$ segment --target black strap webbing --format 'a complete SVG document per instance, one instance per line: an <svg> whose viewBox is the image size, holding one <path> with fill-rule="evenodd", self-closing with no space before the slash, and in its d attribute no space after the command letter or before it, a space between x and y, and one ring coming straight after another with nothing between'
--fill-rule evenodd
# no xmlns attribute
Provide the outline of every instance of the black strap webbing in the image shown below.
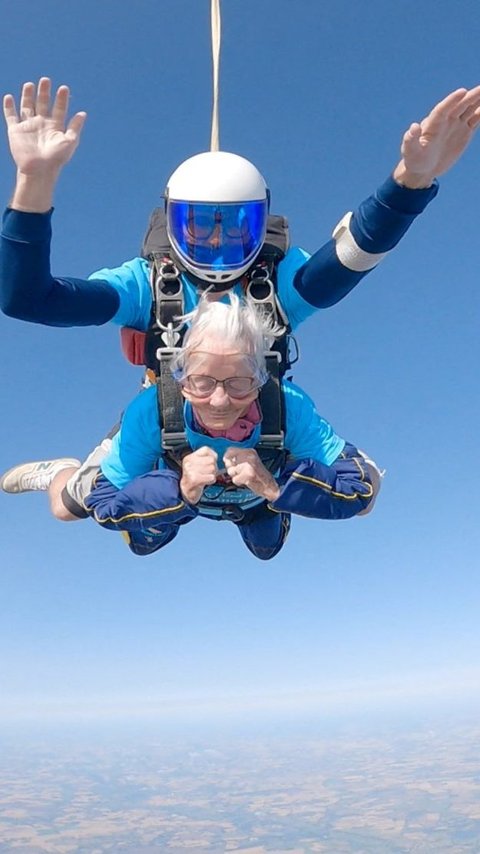
<svg viewBox="0 0 480 854"><path fill-rule="evenodd" d="M175 350L159 350L159 377L157 383L157 391L159 407L159 412L162 428L161 433L162 447L167 450L175 450L185 445L186 441L185 427L183 413L183 399L178 382L173 378L170 366Z"/></svg>
<svg viewBox="0 0 480 854"><path fill-rule="evenodd" d="M265 445L279 448L283 447L284 432L283 417L283 397L281 393L280 364L277 353L273 352L266 355L266 365L269 378L266 383L261 389L259 395L259 401L263 416L262 421L261 442Z"/></svg>

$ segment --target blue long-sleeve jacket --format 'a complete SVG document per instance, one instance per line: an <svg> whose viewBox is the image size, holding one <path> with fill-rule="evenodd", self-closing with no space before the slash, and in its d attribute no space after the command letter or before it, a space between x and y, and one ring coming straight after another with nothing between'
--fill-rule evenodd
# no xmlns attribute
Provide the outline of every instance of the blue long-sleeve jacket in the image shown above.
<svg viewBox="0 0 480 854"><path fill-rule="evenodd" d="M102 463L101 474L85 503L86 509L100 525L113 530L125 530L131 533L157 530L163 526L183 524L198 515L218 518L225 506L234 504L246 512L268 503L244 487L226 491L219 485L207 486L202 496L208 499L210 506L206 512L201 505L190 505L182 499L179 483L179 473L168 468L162 449L156 388L150 388L136 397L125 411L120 431L114 436L110 454ZM329 423L319 415L313 402L304 391L292 383L284 382L282 386L286 416L285 445L289 452L287 459L275 476L280 488L279 498L267 505L274 511L324 519L343 519L351 517L366 509L373 496L372 484L363 459L354 446L350 445L337 435ZM217 450L219 469L227 447L247 448L256 446L261 438L259 424L249 438L241 442L211 437L197 431L190 404L186 402L184 410L186 434L189 445L194 450L206 445Z"/></svg>
<svg viewBox="0 0 480 854"><path fill-rule="evenodd" d="M0 239L0 308L7 315L23 320L55 326L101 325L111 321L121 326L129 326L139 330L147 329L150 321L151 299L147 262L139 257L125 263L118 268L100 270L88 279L53 277L50 270L51 214L28 213L7 209L3 219L3 229ZM312 256L298 248L291 248L278 266L277 281L278 294L293 329L316 310L333 305L347 295L358 283L400 240L416 217L436 194L438 189L436 182L428 189L412 190L402 187L389 177L374 195L369 197L335 229L334 236ZM185 311L193 309L198 300L196 288L184 275Z"/></svg>

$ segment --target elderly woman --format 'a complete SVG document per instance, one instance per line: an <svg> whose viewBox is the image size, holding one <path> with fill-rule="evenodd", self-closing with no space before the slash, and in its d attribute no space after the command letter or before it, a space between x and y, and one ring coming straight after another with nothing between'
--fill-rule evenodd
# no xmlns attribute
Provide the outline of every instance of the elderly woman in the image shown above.
<svg viewBox="0 0 480 854"><path fill-rule="evenodd" d="M285 452L265 465L255 449L260 448L262 414L258 400L259 390L267 379L264 354L275 330L253 305L231 294L229 304L203 299L191 317L191 324L182 346L171 365L184 399L185 450L177 461L162 444L162 423L156 386L140 393L124 412L120 429L109 443L109 450L92 481L92 487L83 507L102 527L126 532L130 548L138 556L156 551L176 537L180 526L199 516L233 521L247 547L256 557L266 560L275 556L283 545L289 530L291 514L326 519L347 518L369 511L380 482L378 470L363 454L336 434L328 422L318 414L312 400L297 386L285 380L281 388L285 413ZM66 461L56 461L64 468L52 478L56 466L53 460L45 483L58 497L71 472ZM5 475L1 484L8 492L42 487L33 485L16 490L8 488L8 480L17 478L18 467ZM43 476L36 471L33 479Z"/></svg>
<svg viewBox="0 0 480 854"><path fill-rule="evenodd" d="M231 294L230 305L203 300L195 312L183 346L171 368L185 398L184 415L186 437L189 448L178 466L173 466L162 448L157 392L154 387L143 392L125 410L120 431L114 436L110 453L101 465L101 472L84 506L102 527L128 532L131 549L138 554L153 552L172 541L181 526L199 515L214 519L232 518L249 550L260 559L270 559L281 549L289 529L291 513L324 519L349 518L366 510L373 498L374 469L356 448L342 440L317 412L311 399L290 381L282 384L286 418L284 461L272 472L264 465L255 449L259 442L262 415L258 402L259 389L267 379L264 354L267 336L272 331L254 308Z"/></svg>

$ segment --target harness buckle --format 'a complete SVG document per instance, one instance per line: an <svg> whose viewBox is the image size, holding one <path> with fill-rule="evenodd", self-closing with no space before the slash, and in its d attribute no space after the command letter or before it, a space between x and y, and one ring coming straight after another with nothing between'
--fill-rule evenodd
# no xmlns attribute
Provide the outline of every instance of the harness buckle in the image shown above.
<svg viewBox="0 0 480 854"><path fill-rule="evenodd" d="M254 284L267 283L273 286L271 280L270 275L270 271L267 264L263 263L256 266L252 271L250 276L249 285Z"/></svg>
<svg viewBox="0 0 480 854"><path fill-rule="evenodd" d="M245 517L245 513L240 506L234 505L227 505L222 507L221 518L223 520L230 521L236 523L242 522Z"/></svg>
<svg viewBox="0 0 480 854"><path fill-rule="evenodd" d="M277 296L270 274L268 267L259 267L255 268L249 281L246 288L246 293L253 303L262 307L275 321L275 328L272 332L273 338L281 338L286 334L288 327L288 320Z"/></svg>
<svg viewBox="0 0 480 854"><path fill-rule="evenodd" d="M181 336L177 330L181 328L180 326L173 326L172 322L169 322L167 326L163 325L160 327L164 330L160 336L165 346L165 348L157 348L156 357L159 362L161 355L166 348L172 349L176 349L176 345L179 341Z"/></svg>
<svg viewBox="0 0 480 854"><path fill-rule="evenodd" d="M159 347L156 352L156 357L160 365L165 365L169 369L172 358L179 354L181 352L181 348L172 345L167 347Z"/></svg>
<svg viewBox="0 0 480 854"><path fill-rule="evenodd" d="M283 449L284 447L284 431L280 430L278 434L261 434L261 446L267 446L272 448Z"/></svg>
<svg viewBox="0 0 480 854"><path fill-rule="evenodd" d="M158 277L163 281L180 280L180 272L178 268L174 262L170 259L166 258L161 263L158 268Z"/></svg>
<svg viewBox="0 0 480 854"><path fill-rule="evenodd" d="M167 347L174 347L181 336L172 334L177 333L185 326L182 318L183 302L183 286L178 268L172 261L165 260L159 268L155 284L155 314L157 326L167 334L161 336Z"/></svg>
<svg viewBox="0 0 480 854"><path fill-rule="evenodd" d="M161 431L161 435L162 449L169 451L175 451L179 448L185 445L185 432L167 432L163 427Z"/></svg>

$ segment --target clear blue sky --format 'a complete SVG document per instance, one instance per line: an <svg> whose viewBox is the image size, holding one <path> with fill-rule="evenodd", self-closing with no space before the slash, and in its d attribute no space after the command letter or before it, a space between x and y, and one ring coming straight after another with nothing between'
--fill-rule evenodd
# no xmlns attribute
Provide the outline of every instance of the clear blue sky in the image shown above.
<svg viewBox="0 0 480 854"><path fill-rule="evenodd" d="M244 549L234 527L203 521L189 525L167 550L147 559L133 558L119 536L86 522L64 526L52 519L44 495L0 496L1 529L0 668L4 714L98 715L187 711L316 703L336 706L454 695L466 698L480 683L478 474L477 465L479 327L478 202L480 137L441 183L441 192L394 253L346 301L305 323L299 334L302 357L294 373L339 433L368 451L388 473L374 514L364 519L332 523L296 519L287 547L274 562L261 564ZM293 240L311 252L322 245L341 216L374 190L396 164L402 132L452 89L479 84L480 19L477 0L324 3L313 0L224 0L220 127L222 147L250 157L267 177L275 210L289 216ZM135 3L46 0L1 3L4 37L0 62L2 91L18 93L22 82L45 74L72 87L72 110L86 109L88 118L81 145L58 185L54 223L53 272L81 276L136 255L151 207L157 203L167 177L184 158L209 147L211 96L209 0L139 0ZM1 386L0 469L27 459L86 454L137 391L140 373L122 360L115 327L57 331L0 317ZM1 141L0 194L7 202L14 175L5 137Z"/></svg>

